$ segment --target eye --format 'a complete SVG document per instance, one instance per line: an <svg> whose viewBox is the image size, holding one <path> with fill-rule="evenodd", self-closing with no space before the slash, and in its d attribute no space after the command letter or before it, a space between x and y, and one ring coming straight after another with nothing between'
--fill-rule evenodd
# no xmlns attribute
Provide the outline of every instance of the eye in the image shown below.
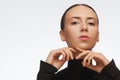
<svg viewBox="0 0 120 80"><path fill-rule="evenodd" d="M95 23L91 22L89 22L88 25L93 26L95 26Z"/></svg>
<svg viewBox="0 0 120 80"><path fill-rule="evenodd" d="M73 25L81 24L79 22L75 21L76 22L71 22L72 26Z"/></svg>

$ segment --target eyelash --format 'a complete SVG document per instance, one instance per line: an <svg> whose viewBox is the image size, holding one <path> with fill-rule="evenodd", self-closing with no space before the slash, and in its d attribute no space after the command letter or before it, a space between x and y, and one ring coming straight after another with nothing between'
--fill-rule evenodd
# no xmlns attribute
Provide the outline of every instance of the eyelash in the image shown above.
<svg viewBox="0 0 120 80"><path fill-rule="evenodd" d="M71 25L76 25L81 23L77 21L76 21L75 22L71 22ZM91 22L89 22L88 25L93 26L95 26L95 23Z"/></svg>
<svg viewBox="0 0 120 80"><path fill-rule="evenodd" d="M77 22L71 22L72 25L75 25L80 24L80 23L76 21Z"/></svg>
<svg viewBox="0 0 120 80"><path fill-rule="evenodd" d="M95 26L95 23L89 22L88 24L92 26Z"/></svg>

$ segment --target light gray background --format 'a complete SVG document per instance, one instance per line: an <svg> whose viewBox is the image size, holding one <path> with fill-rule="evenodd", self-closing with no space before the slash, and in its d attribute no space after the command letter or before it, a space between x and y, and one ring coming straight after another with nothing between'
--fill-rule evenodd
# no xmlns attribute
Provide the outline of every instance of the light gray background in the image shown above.
<svg viewBox="0 0 120 80"><path fill-rule="evenodd" d="M41 60L45 60L50 50L59 48L67 46L66 45L66 43L61 41L59 37L59 31L60 19L64 11L71 5L75 3L86 3L90 5L95 9L98 14L100 21L100 41L93 50L104 54L109 60L114 59L118 67L120 68L120 39L120 1L118 0L0 0L0 80L36 80L37 73L39 69L40 61ZM65 66L64 64L63 69Z"/></svg>

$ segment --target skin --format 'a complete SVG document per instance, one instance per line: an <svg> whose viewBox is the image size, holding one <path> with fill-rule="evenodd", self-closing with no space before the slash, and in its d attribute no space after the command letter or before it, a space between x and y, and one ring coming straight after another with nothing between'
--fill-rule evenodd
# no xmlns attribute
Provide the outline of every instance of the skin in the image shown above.
<svg viewBox="0 0 120 80"><path fill-rule="evenodd" d="M50 52L46 60L46 62L52 65L58 69L60 69L63 64L67 61L75 59L83 59L83 63L82 61L83 66L93 70L99 73L101 72L104 67L108 64L109 64L109 60L102 54L98 52L93 52L92 49L99 40L99 34L97 18L96 14L89 8L85 6L77 6L72 8L66 13L65 20L65 25L64 30L61 30L60 33L61 40L66 42L68 46L69 47L66 47L50 51ZM96 65L91 64L91 60L94 60L96 63ZM80 36L84 36L83 35L88 37L86 38L80 38ZM59 58L62 54L62 58L60 60Z"/></svg>

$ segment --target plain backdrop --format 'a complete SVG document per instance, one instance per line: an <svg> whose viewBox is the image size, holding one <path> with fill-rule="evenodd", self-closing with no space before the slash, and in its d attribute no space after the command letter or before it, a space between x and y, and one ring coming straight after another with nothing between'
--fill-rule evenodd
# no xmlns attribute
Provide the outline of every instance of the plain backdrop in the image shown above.
<svg viewBox="0 0 120 80"><path fill-rule="evenodd" d="M109 60L115 59L115 63L116 63L120 70L120 67L120 37L120 5L120 1L118 0L0 0L0 80L36 80L37 72L38 74L40 64L40 60L45 60L50 50L56 49L59 48L66 47L66 43L61 41L59 36L60 24L60 20L62 15L67 8L73 4L80 3L85 3L91 6L95 9L98 14L100 22L99 28L100 30L100 40L97 44L95 48L92 50L103 53ZM64 64L63 68L66 66Z"/></svg>

